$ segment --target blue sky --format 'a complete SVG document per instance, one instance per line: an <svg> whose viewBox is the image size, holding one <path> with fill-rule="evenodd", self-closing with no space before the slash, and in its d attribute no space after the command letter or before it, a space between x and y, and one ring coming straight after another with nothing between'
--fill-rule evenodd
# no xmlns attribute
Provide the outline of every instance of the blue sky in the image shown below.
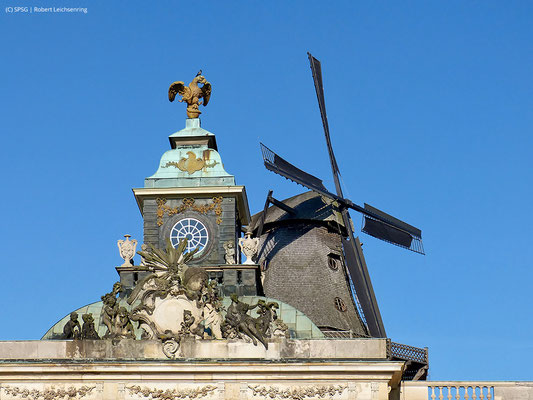
<svg viewBox="0 0 533 400"><path fill-rule="evenodd" d="M398 342L430 349L430 379L532 380L532 313L532 196L533 60L533 3L526 1L405 1L399 2L237 1L203 1L35 0L29 3L2 0L0 27L2 41L0 109L2 140L0 163L3 173L0 239L3 246L0 340L39 339L50 326L72 310L100 299L118 278L113 267L121 263L115 242L126 233L142 239L142 220L130 188L143 186L143 179L156 171L161 154L168 149L168 135L184 127L185 106L167 102L167 88L175 80L189 81L200 68L213 86L212 100L202 115L202 127L215 133L226 170L247 188L251 211L260 211L269 188L279 200L304 190L263 169L259 148L259 140L306 171L322 178L330 190L334 189L306 51L321 59L332 141L343 177L345 194L356 203L367 202L422 229L427 256L416 255L361 234L368 266L389 337ZM87 7L87 14L6 14L6 6ZM361 216L353 213L356 226Z"/></svg>

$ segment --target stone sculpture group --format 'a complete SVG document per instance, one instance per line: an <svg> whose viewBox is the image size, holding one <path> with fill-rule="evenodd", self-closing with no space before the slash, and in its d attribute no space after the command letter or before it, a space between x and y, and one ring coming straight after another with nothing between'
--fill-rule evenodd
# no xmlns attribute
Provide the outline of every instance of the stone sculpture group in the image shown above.
<svg viewBox="0 0 533 400"><path fill-rule="evenodd" d="M161 340L163 344L163 352L170 358L174 358L183 337L192 337L200 339L237 339L251 341L255 346L259 342L268 348L267 338L276 336L289 337L288 327L277 315L278 303L261 300L252 305L241 301L236 294L231 295L231 305L225 311L218 290L216 281L209 282L208 275L204 268L186 265L194 257L196 250L186 253L187 239L183 239L175 249L168 240L165 250L143 246L143 251L137 252L142 256L143 265L150 273L138 282L129 295L121 303L117 297L124 290L119 282L114 284L112 291L101 297L103 304L99 322L107 328L102 339L136 339L134 324L141 330L140 340ZM70 319L64 326L63 339L100 339L95 329L93 314L83 314L84 326L80 327L77 313L72 313ZM249 312L255 308L259 317L252 317ZM248 251L247 258L251 260L252 252ZM124 249L124 243L121 249L121 257ZM124 256L125 262L130 261Z"/></svg>
<svg viewBox="0 0 533 400"><path fill-rule="evenodd" d="M81 339L94 340L101 339L96 331L94 323L94 319L91 313L81 315L84 322L81 328L78 319L78 314L75 312L71 312L69 321L65 325L63 329L63 335L60 337L63 339Z"/></svg>

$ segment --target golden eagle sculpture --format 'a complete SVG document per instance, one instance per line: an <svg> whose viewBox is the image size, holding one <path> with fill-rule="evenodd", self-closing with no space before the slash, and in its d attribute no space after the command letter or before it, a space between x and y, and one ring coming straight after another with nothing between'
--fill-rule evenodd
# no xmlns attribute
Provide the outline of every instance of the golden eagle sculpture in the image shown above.
<svg viewBox="0 0 533 400"><path fill-rule="evenodd" d="M211 84L201 74L201 70L188 86L185 86L184 81L179 81L175 82L170 85L168 94L170 102L173 102L177 94L183 97L178 102L187 102L187 114L188 118L197 118L201 112L199 109L199 105L203 104L205 107L208 104L211 93ZM203 98L203 102L199 100ZM200 88L199 84L203 85Z"/></svg>

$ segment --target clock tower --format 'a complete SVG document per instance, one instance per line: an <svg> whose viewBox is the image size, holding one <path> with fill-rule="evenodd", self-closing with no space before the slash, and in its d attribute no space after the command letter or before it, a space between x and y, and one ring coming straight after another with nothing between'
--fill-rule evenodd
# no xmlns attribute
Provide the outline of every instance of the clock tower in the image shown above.
<svg viewBox="0 0 533 400"><path fill-rule="evenodd" d="M188 250L199 249L191 263L204 266L227 264L226 255L226 247L236 249L242 226L249 224L250 216L245 188L235 184L235 177L225 171L217 148L215 135L202 128L199 118L187 118L185 128L169 136L171 149L165 152L161 158L158 169L155 174L145 179L144 188L132 189L144 221L144 243L164 250L168 239L175 248L183 237L188 239ZM239 252L235 251L235 264L239 263Z"/></svg>

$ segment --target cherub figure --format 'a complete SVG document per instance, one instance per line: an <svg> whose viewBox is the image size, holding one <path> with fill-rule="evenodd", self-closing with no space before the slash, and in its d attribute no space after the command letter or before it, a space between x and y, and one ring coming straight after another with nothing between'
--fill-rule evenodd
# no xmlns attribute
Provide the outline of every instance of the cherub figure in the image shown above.
<svg viewBox="0 0 533 400"><path fill-rule="evenodd" d="M196 318L192 314L191 310L184 310L183 317L183 321L181 325L180 335L189 335L202 337L204 329L202 325L198 325L193 329L194 322L195 324Z"/></svg>
<svg viewBox="0 0 533 400"><path fill-rule="evenodd" d="M222 339L222 334L221 327L223 320L220 312L222 308L222 304L218 296L217 284L216 280L212 280L207 287L203 297L204 307L203 311L205 331L204 338L209 337L208 330L212 336L216 339Z"/></svg>
<svg viewBox="0 0 533 400"><path fill-rule="evenodd" d="M276 311L279 307L278 303L274 302L269 302L267 303L263 300L258 300L259 309L258 313L259 315L257 327L265 337L284 337L289 338L290 334L287 325L280 319L279 319Z"/></svg>
<svg viewBox="0 0 533 400"><path fill-rule="evenodd" d="M231 298L232 302L227 311L226 317L225 321L239 332L246 334L252 341L254 345L257 345L257 339L268 349L268 344L262 334L257 328L257 320L246 313L249 311L257 307L258 304L252 306L238 300L238 296L232 293Z"/></svg>
<svg viewBox="0 0 533 400"><path fill-rule="evenodd" d="M81 338L83 339L92 340L96 340L100 339L100 338L95 328L94 321L94 319L91 313L87 313L89 314L83 314L82 317L83 321L84 321L81 332Z"/></svg>
<svg viewBox="0 0 533 400"><path fill-rule="evenodd" d="M78 315L75 311L70 314L70 319L65 325L63 329L63 334L62 339L80 339L81 337L81 328L80 324L78 320Z"/></svg>
<svg viewBox="0 0 533 400"><path fill-rule="evenodd" d="M225 250L225 258L226 264L234 264L236 263L235 256L235 247L234 242L230 241L228 241L223 244L223 246Z"/></svg>
<svg viewBox="0 0 533 400"><path fill-rule="evenodd" d="M180 333L184 335L188 335L191 333L190 329L192 325L193 325L195 321L195 317L192 314L190 310L184 310L183 315L183 321L181 324L181 328Z"/></svg>
<svg viewBox="0 0 533 400"><path fill-rule="evenodd" d="M256 321L257 321L256 327L261 334L265 337L271 337L270 330L270 325L273 321L275 312L274 307L277 307L277 304L272 302L267 303L262 299L258 301L259 310L258 311L259 316Z"/></svg>
<svg viewBox="0 0 533 400"><path fill-rule="evenodd" d="M113 292L108 293L101 297L103 304L101 315L101 323L107 326L107 331L104 336L104 338L112 337L115 332L115 323L118 315L119 309L118 302L116 298L117 294L122 291L122 286L120 282L116 282L113 287Z"/></svg>
<svg viewBox="0 0 533 400"><path fill-rule="evenodd" d="M124 307L120 307L118 311L118 315L115 321L114 337L118 338L135 339L135 335L133 325L129 317L130 317L128 310Z"/></svg>

